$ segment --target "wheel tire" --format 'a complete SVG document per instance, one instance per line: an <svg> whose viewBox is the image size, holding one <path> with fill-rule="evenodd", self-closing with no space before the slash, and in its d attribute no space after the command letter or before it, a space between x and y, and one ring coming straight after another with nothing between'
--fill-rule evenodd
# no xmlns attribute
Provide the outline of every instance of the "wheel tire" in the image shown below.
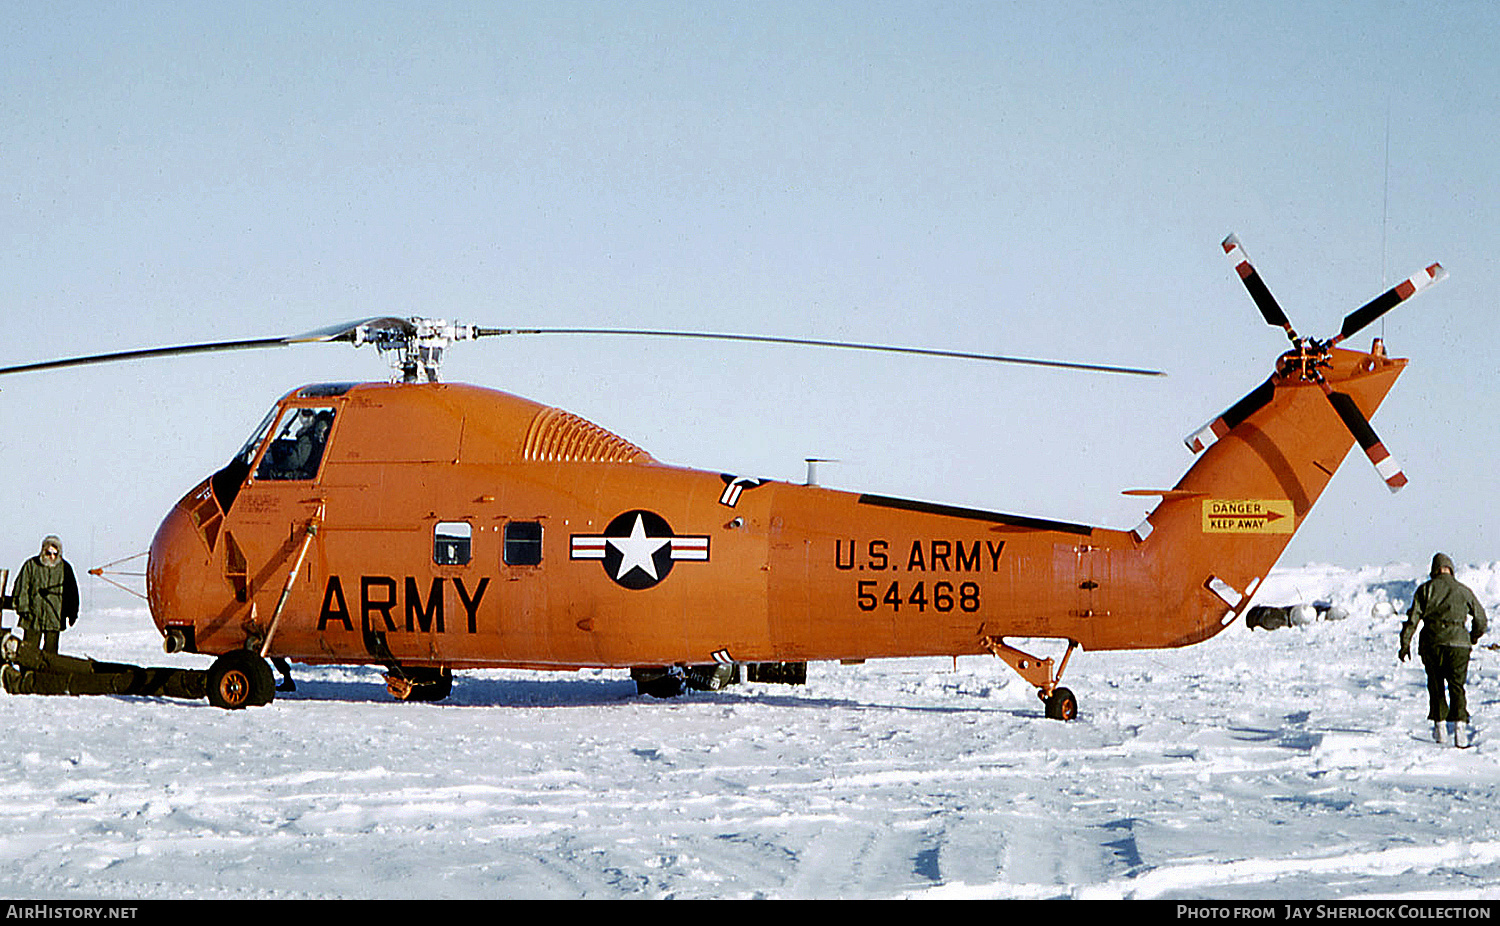
<svg viewBox="0 0 1500 926"><path fill-rule="evenodd" d="M275 692L275 680L269 665L265 660L245 649L226 653L217 658L208 671L207 680L207 695L211 705L228 710L237 710L252 706L262 706L273 700Z"/></svg>
<svg viewBox="0 0 1500 926"><path fill-rule="evenodd" d="M740 673L738 664L707 664L691 666L686 670L686 683L689 688L699 691L717 691L740 681Z"/></svg>
<svg viewBox="0 0 1500 926"><path fill-rule="evenodd" d="M637 693L660 699L674 698L683 695L687 688L687 675L679 666L668 667L642 667L632 668L631 675L637 686Z"/></svg>
<svg viewBox="0 0 1500 926"><path fill-rule="evenodd" d="M1077 699L1068 688L1057 688L1050 697L1045 700L1045 716L1050 719L1069 720L1077 719L1078 711Z"/></svg>

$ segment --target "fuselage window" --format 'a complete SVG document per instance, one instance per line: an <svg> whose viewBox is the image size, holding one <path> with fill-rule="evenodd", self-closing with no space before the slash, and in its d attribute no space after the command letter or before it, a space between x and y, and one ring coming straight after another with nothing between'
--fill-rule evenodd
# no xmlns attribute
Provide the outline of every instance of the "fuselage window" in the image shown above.
<svg viewBox="0 0 1500 926"><path fill-rule="evenodd" d="M255 474L257 480L310 480L316 477L334 419L335 411L333 407L305 407L287 410L278 426Z"/></svg>
<svg viewBox="0 0 1500 926"><path fill-rule="evenodd" d="M542 527L539 522L529 521L525 522L510 522L505 526L503 554L504 563L508 565L540 565L542 557Z"/></svg>
<svg viewBox="0 0 1500 926"><path fill-rule="evenodd" d="M433 561L440 565L465 565L470 562L472 545L472 526L466 522L439 522L435 528Z"/></svg>

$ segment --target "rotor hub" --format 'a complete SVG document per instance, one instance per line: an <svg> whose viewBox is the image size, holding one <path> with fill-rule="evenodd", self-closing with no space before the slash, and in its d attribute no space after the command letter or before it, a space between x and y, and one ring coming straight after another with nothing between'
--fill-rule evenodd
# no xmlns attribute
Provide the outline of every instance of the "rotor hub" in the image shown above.
<svg viewBox="0 0 1500 926"><path fill-rule="evenodd" d="M1304 337L1294 340L1293 348L1280 356L1276 363L1276 374L1283 379L1293 379L1311 382L1317 382L1323 380L1321 370L1331 366L1331 348L1329 344L1312 337Z"/></svg>
<svg viewBox="0 0 1500 926"><path fill-rule="evenodd" d="M387 361L391 369L390 381L400 383L439 382L441 365L448 347L456 341L471 340L478 336L476 327L437 319L413 317L405 319L381 319L357 326L350 340L356 347L371 343Z"/></svg>

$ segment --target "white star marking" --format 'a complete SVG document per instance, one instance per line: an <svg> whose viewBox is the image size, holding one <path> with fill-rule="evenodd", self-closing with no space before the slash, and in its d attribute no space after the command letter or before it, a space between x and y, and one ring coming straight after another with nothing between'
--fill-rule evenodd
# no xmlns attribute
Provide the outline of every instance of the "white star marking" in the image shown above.
<svg viewBox="0 0 1500 926"><path fill-rule="evenodd" d="M606 538L607 543L622 553L622 559L615 578L622 579L634 569L641 569L654 581L659 580L653 557L663 547L671 543L671 537L650 537L645 534L642 515L638 514L629 536L624 538L610 537Z"/></svg>

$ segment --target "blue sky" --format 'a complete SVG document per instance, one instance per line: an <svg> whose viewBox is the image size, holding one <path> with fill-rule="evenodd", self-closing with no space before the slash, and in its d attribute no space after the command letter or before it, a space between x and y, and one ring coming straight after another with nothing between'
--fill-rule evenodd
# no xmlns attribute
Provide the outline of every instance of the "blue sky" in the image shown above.
<svg viewBox="0 0 1500 926"><path fill-rule="evenodd" d="M1152 380L779 348L544 338L494 340L457 348L445 376L530 396L598 421L672 463L800 481L806 456L840 459L822 472L828 485L1129 529L1146 509L1123 489L1170 486L1192 461L1180 440L1265 378L1285 338L1262 321L1218 245L1234 231L1301 332L1332 335L1345 313L1434 260L1452 276L1370 329L1413 364L1373 423L1412 481L1393 497L1356 450L1287 553L1285 564L1424 562L1439 548L1461 561L1495 561L1496 294L1500 7L1490 3L1082 3L10 3L1 49L0 296L10 321L0 364L163 344L290 334L369 315L429 315L489 325L673 328L876 341L1158 368L1170 376ZM234 452L276 397L304 382L384 378L379 357L340 344L58 371L0 381L0 563L13 569L54 531L80 567L143 551L162 513Z"/></svg>

